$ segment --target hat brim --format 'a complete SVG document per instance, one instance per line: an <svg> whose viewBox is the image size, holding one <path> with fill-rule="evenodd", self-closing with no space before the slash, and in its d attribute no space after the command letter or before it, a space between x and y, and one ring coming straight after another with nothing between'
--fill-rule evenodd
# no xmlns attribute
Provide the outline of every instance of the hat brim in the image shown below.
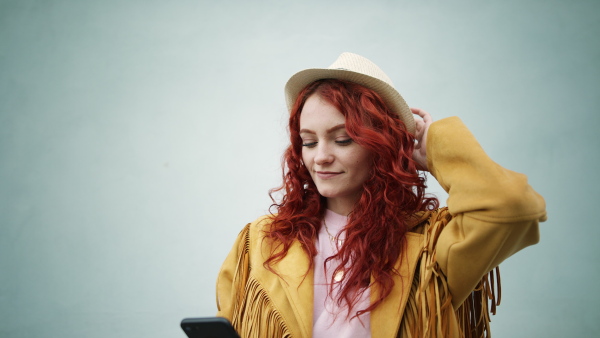
<svg viewBox="0 0 600 338"><path fill-rule="evenodd" d="M382 98L385 104L393 111L398 114L409 132L414 135L415 131L415 123L413 115L409 107L401 95L392 86L385 82L376 78L360 73L342 69L331 69L313 68L303 70L293 75L288 81L285 86L285 93L288 110L290 110L295 102L301 90L313 82L322 79L335 79L344 80L356 83L372 90L379 94Z"/></svg>

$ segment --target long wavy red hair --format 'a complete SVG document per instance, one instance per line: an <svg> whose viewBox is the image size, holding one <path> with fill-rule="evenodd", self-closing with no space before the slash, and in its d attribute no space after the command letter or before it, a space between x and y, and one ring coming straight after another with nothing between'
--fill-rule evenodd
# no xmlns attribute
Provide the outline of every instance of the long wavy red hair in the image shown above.
<svg viewBox="0 0 600 338"><path fill-rule="evenodd" d="M270 195L274 202L271 207L276 209L270 229L266 229L266 237L273 243L270 256L265 262L265 267L274 272L273 265L286 255L293 241L298 240L310 258L317 254L315 243L326 206L326 199L321 196L302 160L302 143L299 133L300 116L305 102L312 95L317 95L337 108L346 118L345 125L348 135L359 145L374 153L370 176L364 184L362 194L350 214L346 229L346 239L336 255L330 258L339 260L340 264L334 273L347 266L340 285L336 300L340 306L347 305L349 313L367 287L377 284L380 291L376 300L369 307L356 311L356 316L374 309L389 295L393 286L394 265L403 252L408 217L417 211L430 210L438 207L437 198L425 196L425 176L418 174L412 155L414 148L414 136L409 133L397 114L391 111L376 92L355 83L332 79L315 81L302 90L291 110L289 121L290 145L283 155L283 183L281 187L271 190ZM276 192L284 193L278 203L273 197ZM334 280L329 290L333 291Z"/></svg>

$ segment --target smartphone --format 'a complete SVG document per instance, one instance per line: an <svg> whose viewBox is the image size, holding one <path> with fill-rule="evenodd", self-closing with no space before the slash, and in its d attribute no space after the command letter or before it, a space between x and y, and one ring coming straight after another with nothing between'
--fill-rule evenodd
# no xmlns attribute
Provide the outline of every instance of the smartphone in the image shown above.
<svg viewBox="0 0 600 338"><path fill-rule="evenodd" d="M181 327L189 338L239 338L239 336L231 324L226 318L220 317L205 317L201 318L186 318L181 321Z"/></svg>

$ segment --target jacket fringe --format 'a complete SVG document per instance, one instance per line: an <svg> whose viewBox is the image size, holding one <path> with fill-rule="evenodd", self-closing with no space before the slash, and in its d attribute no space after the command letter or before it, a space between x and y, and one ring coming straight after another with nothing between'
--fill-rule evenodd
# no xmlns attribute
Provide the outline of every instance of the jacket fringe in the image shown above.
<svg viewBox="0 0 600 338"><path fill-rule="evenodd" d="M234 279L234 285L238 285L240 289L234 290L236 302L233 309L232 324L235 329L241 337L255 338L272 337L281 337L290 338L291 334L280 313L276 310L267 293L262 287L259 282L250 276L249 259L249 248L250 242L248 226L244 230L244 240L240 242L238 249L240 253L235 272Z"/></svg>
<svg viewBox="0 0 600 338"><path fill-rule="evenodd" d="M446 208L431 214L424 231L424 248L415 274L397 337L419 338L424 337L439 338L452 337L475 338L491 337L490 326L490 312L496 315L496 307L500 305L501 295L499 267L497 267L484 276L472 293L458 309L453 310L452 299L446 279L436 260L436 242L443 229L452 218ZM235 302L232 317L232 324L241 337L257 338L264 337L292 337L291 333L279 311L275 308L267 293L257 280L250 276L249 255L249 226L243 230L243 238L238 247L239 256L232 284L240 286L233 291Z"/></svg>
<svg viewBox="0 0 600 338"><path fill-rule="evenodd" d="M491 337L490 326L490 308L487 301L491 302L491 313L496 315L496 306L500 304L501 296L499 267L497 267L484 276L472 293L458 309L454 310L452 304L452 299L446 279L437 263L435 249L437 240L443 229L451 219L449 212L443 208L439 213L431 216L424 232L425 238L425 246L420 259L418 270L412 282L411 289L400 328L398 337L453 337L476 338ZM457 323L458 327L454 327L453 323Z"/></svg>
<svg viewBox="0 0 600 338"><path fill-rule="evenodd" d="M498 266L486 274L468 298L456 311L457 320L464 333L463 336L468 338L483 337L491 337L490 326L490 312L495 315L497 306L500 305L501 299L500 272Z"/></svg>

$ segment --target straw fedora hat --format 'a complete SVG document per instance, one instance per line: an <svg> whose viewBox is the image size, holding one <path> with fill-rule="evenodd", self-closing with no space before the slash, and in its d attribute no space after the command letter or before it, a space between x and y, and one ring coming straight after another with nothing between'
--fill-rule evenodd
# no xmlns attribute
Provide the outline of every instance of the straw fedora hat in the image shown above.
<svg viewBox="0 0 600 338"><path fill-rule="evenodd" d="M390 78L376 65L368 59L356 54L346 52L341 54L335 62L327 68L315 68L303 70L293 75L288 81L285 86L285 93L288 110L290 111L301 90L314 81L322 79L335 79L344 80L356 83L375 91L380 95L391 110L397 113L406 126L407 130L411 133L415 134L415 124L413 115L408 105L399 93L395 88Z"/></svg>

